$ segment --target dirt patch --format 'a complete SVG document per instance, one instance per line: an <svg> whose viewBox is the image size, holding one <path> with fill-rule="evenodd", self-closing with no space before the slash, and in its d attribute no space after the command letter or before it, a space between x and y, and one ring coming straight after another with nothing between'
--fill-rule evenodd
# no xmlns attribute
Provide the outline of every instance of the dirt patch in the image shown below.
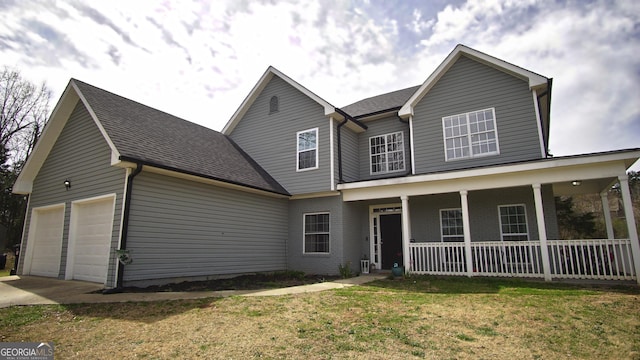
<svg viewBox="0 0 640 360"><path fill-rule="evenodd" d="M202 281L187 281L178 283L145 287L123 287L122 292L181 292L204 291L235 290L252 290L278 288L288 287L332 281L341 278L338 276L316 275L307 275L295 272L277 272L275 273L264 273L238 276L232 278L218 279Z"/></svg>

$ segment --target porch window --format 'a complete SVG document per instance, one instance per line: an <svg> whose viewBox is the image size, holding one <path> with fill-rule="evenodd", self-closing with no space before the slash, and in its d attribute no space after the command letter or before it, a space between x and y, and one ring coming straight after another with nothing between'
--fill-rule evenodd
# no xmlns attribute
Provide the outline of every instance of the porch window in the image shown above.
<svg viewBox="0 0 640 360"><path fill-rule="evenodd" d="M526 210L524 205L519 204L517 205L503 205L499 206L499 216L501 232L501 241L529 241L527 221Z"/></svg>
<svg viewBox="0 0 640 360"><path fill-rule="evenodd" d="M370 174L381 174L401 171L405 171L404 156L403 131L394 133L371 137L369 138L370 146Z"/></svg>
<svg viewBox="0 0 640 360"><path fill-rule="evenodd" d="M444 209L440 210L441 230L441 238L442 242L464 242L464 235L462 217L462 211L459 207L455 209Z"/></svg>
<svg viewBox="0 0 640 360"><path fill-rule="evenodd" d="M314 169L318 169L318 153L317 149L318 133L318 128L297 132L297 171Z"/></svg>
<svg viewBox="0 0 640 360"><path fill-rule="evenodd" d="M329 225L330 217L329 213L314 213L310 214L304 214L304 235L303 252L307 254L312 253L329 253L329 244L330 238Z"/></svg>
<svg viewBox="0 0 640 360"><path fill-rule="evenodd" d="M444 117L442 118L445 149L445 161L497 154L499 153L497 130L495 122L495 108L491 108L482 110Z"/></svg>

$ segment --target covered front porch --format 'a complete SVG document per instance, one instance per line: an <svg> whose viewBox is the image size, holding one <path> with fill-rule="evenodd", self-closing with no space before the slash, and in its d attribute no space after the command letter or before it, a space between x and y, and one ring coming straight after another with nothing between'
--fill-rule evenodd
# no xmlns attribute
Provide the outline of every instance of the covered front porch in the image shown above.
<svg viewBox="0 0 640 360"><path fill-rule="evenodd" d="M538 277L547 280L566 279L630 280L640 283L640 249L626 170L639 158L639 151L626 151L552 159L510 165L370 181L339 185L344 201L388 202L397 198L396 206L370 206L371 249L370 260L379 268L384 268L385 242L379 228L383 225L375 211L393 213L400 219L401 239L398 258L407 273L476 276ZM559 238L553 196L600 193L607 238L569 240ZM609 209L608 190L617 183L623 205L627 234L615 234ZM439 208L439 237L424 230L424 226L434 228L433 221L429 225L429 217L435 217L433 209L428 215L425 208ZM496 220L492 222L488 212L494 212ZM498 228L495 233L483 228Z"/></svg>

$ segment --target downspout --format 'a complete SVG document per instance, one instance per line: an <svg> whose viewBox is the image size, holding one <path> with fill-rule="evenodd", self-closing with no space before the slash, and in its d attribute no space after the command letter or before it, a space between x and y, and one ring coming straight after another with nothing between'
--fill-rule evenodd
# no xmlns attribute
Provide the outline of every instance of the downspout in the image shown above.
<svg viewBox="0 0 640 360"><path fill-rule="evenodd" d="M336 112L344 117L344 119L337 127L338 154L338 167L339 183L344 183L342 167L342 156L341 135L341 127L343 126L350 120L362 128L367 130L367 126L365 125L342 110L338 108L334 108Z"/></svg>
<svg viewBox="0 0 640 360"><path fill-rule="evenodd" d="M121 234L120 250L125 250L127 246L128 227L129 221L131 197L133 186L133 180L142 170L143 166L141 163L137 163L136 169L127 177L127 181L125 195L123 219ZM118 264L117 271L117 275L116 288L106 290L102 293L108 294L121 292L123 286L124 268L124 264Z"/></svg>
<svg viewBox="0 0 640 360"><path fill-rule="evenodd" d="M552 156L549 152L549 142L550 123L551 101L551 96L552 78L547 78L547 88L544 92L540 93L537 97L538 104L539 104L542 97L547 96L547 111L546 116L547 122L549 126L546 127L545 145L545 152L547 157ZM539 113L539 117L541 122L543 121L543 117L541 113ZM540 125L542 129L545 129L544 123L541 123ZM538 105L538 110L541 107Z"/></svg>
<svg viewBox="0 0 640 360"><path fill-rule="evenodd" d="M348 121L348 118L345 116L343 121L338 124L337 129L337 139L338 145L337 143L338 151L338 167L339 183L344 183L343 177L342 158L341 136L341 127L345 125Z"/></svg>
<svg viewBox="0 0 640 360"><path fill-rule="evenodd" d="M412 158L412 145L414 145L410 143L408 149L408 157L405 157L406 160L408 158L410 162ZM409 120L406 120L406 121L401 118L397 112L396 115L398 119L401 123L409 125ZM412 174L412 170L413 164L410 164L409 168L406 174L404 175L410 175ZM409 136L410 141L411 140L411 136ZM411 131L411 128L408 130Z"/></svg>

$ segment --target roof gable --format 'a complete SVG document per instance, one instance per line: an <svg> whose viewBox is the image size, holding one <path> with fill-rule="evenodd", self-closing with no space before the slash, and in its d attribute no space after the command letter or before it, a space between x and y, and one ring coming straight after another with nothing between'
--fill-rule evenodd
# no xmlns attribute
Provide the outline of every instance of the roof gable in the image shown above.
<svg viewBox="0 0 640 360"><path fill-rule="evenodd" d="M335 107L323 99L300 84L290 78L272 66L269 66L263 75L239 107L225 126L222 131L222 134L229 135L251 106L272 78L275 76L279 77L293 87L319 104L323 107L325 115L331 115L336 112Z"/></svg>
<svg viewBox="0 0 640 360"><path fill-rule="evenodd" d="M81 101L86 108L108 144L112 152L111 157L112 164L118 162L119 155L118 151L109 137L104 130L90 106L75 84L72 78L68 84L51 114L36 145L24 165L13 187L13 192L19 194L27 194L31 192L34 180L56 142L78 102Z"/></svg>
<svg viewBox="0 0 640 360"><path fill-rule="evenodd" d="M228 137L218 132L133 101L74 79L72 79L45 128L42 136L19 177L14 192L29 193L34 179L57 139L78 100L83 102L111 148L113 165L123 162L133 162L185 174L279 194L288 195L287 191Z"/></svg>
<svg viewBox="0 0 640 360"><path fill-rule="evenodd" d="M461 56L465 56L471 59L509 74L527 81L530 89L539 88L546 88L548 83L548 78L494 57L470 48L459 43L454 49L418 89L402 106L398 112L399 116L407 117L413 114L413 109L418 103Z"/></svg>

